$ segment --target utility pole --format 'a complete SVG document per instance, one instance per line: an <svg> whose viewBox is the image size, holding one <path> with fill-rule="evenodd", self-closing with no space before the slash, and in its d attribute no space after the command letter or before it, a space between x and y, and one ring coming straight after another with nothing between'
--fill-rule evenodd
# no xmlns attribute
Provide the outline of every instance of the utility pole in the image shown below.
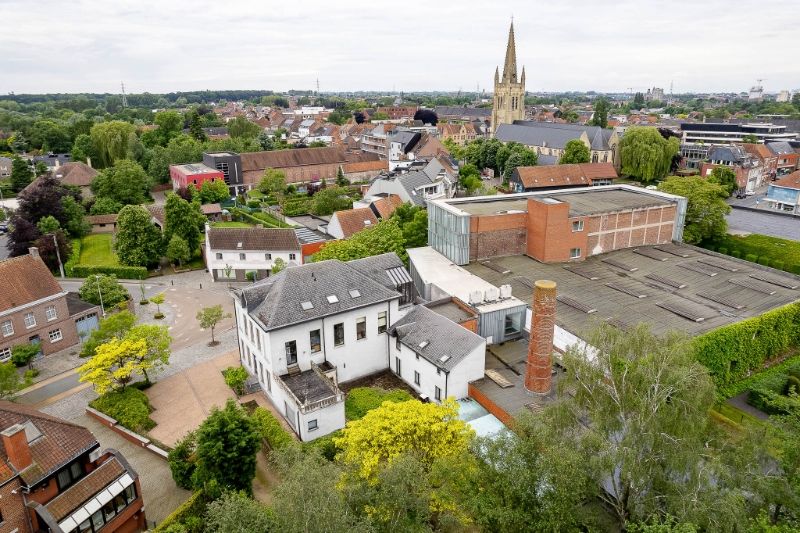
<svg viewBox="0 0 800 533"><path fill-rule="evenodd" d="M121 82L121 88L122 108L126 108L128 104L124 86L124 82Z"/></svg>
<svg viewBox="0 0 800 533"><path fill-rule="evenodd" d="M65 273L61 258L57 240L55 232L50 234L52 236L59 265L60 273L62 279L66 278L65 277Z"/></svg>
<svg viewBox="0 0 800 533"><path fill-rule="evenodd" d="M104 307L102 296L102 293L100 287L100 276L97 274L94 275L97 284L98 292L100 298L100 302L103 318L107 317L106 316L106 313Z"/></svg>

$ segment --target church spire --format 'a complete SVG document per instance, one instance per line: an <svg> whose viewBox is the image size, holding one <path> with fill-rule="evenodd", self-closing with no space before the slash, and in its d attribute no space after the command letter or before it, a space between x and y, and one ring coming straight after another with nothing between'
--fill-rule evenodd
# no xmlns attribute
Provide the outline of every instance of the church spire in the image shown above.
<svg viewBox="0 0 800 533"><path fill-rule="evenodd" d="M517 70L514 31L513 20L512 20L509 31L503 74L503 81L517 82Z"/></svg>

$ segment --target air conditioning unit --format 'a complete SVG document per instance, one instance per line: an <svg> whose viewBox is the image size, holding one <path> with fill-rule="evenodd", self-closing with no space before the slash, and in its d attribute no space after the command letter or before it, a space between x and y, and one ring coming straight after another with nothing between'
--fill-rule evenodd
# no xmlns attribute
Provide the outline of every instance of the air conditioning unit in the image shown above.
<svg viewBox="0 0 800 533"><path fill-rule="evenodd" d="M483 300L483 293L479 290L474 291L470 292L469 297L469 303L473 305L478 304L480 304Z"/></svg>
<svg viewBox="0 0 800 533"><path fill-rule="evenodd" d="M510 285L506 284L500 286L500 298L503 299L507 299L511 297L512 293L512 289Z"/></svg>
<svg viewBox="0 0 800 533"><path fill-rule="evenodd" d="M499 297L500 294L498 289L494 287L490 288L485 291L485 299L490 302L496 301L500 298Z"/></svg>

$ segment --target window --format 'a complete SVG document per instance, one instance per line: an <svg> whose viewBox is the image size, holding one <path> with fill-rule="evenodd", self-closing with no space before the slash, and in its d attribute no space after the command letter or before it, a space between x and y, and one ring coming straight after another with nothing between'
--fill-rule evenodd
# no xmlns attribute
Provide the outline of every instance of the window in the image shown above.
<svg viewBox="0 0 800 533"><path fill-rule="evenodd" d="M297 350L296 341L292 340L285 343L285 349L287 361L287 365L297 364Z"/></svg>
<svg viewBox="0 0 800 533"><path fill-rule="evenodd" d="M420 373L417 371L415 371L414 374L414 383L419 386L420 384Z"/></svg>
<svg viewBox="0 0 800 533"><path fill-rule="evenodd" d="M2 332L4 337L10 336L14 334L14 332L13 323L9 320L2 323Z"/></svg>
<svg viewBox="0 0 800 533"><path fill-rule="evenodd" d="M272 259L271 254L272 253L265 253L265 260L270 260Z"/></svg>
<svg viewBox="0 0 800 533"><path fill-rule="evenodd" d="M75 461L66 468L60 471L57 475L57 483L60 491L62 491L84 476L85 473L83 467L79 461Z"/></svg>
<svg viewBox="0 0 800 533"><path fill-rule="evenodd" d="M308 431L314 431L318 429L318 424L317 419L313 419L308 421Z"/></svg>
<svg viewBox="0 0 800 533"><path fill-rule="evenodd" d="M344 327L343 323L339 323L334 325L334 346L340 346L344 345Z"/></svg>
<svg viewBox="0 0 800 533"><path fill-rule="evenodd" d="M579 248L571 248L570 251L570 258L572 259L576 259L581 257L581 249Z"/></svg>
<svg viewBox="0 0 800 533"><path fill-rule="evenodd" d="M0 349L0 362L5 362L9 360L12 354L12 350L8 347L4 348Z"/></svg>
<svg viewBox="0 0 800 533"><path fill-rule="evenodd" d="M399 357L396 357L395 360L395 373L399 376L401 376L401 361Z"/></svg>
<svg viewBox="0 0 800 533"><path fill-rule="evenodd" d="M239 259L242 260L246 260L246 254L244 253L239 253Z"/></svg>
<svg viewBox="0 0 800 533"><path fill-rule="evenodd" d="M360 340L366 338L366 317L361 317L356 320L356 336L357 340Z"/></svg>
<svg viewBox="0 0 800 533"><path fill-rule="evenodd" d="M266 371L265 383L267 388L267 390L270 394L271 392L271 375L269 371Z"/></svg>
<svg viewBox="0 0 800 533"><path fill-rule="evenodd" d="M24 321L26 328L31 328L35 326L36 326L36 321L34 316L33 313L26 313L24 317Z"/></svg>
<svg viewBox="0 0 800 533"><path fill-rule="evenodd" d="M296 254L294 253L290 253L289 256L289 260L295 260L296 258Z"/></svg>
<svg viewBox="0 0 800 533"><path fill-rule="evenodd" d="M320 331L321 330L317 329L310 332L310 345L312 353L321 352L321 336Z"/></svg>
<svg viewBox="0 0 800 533"><path fill-rule="evenodd" d="M223 258L223 254L219 252L218 251L215 255L215 256L217 260L221 260Z"/></svg>
<svg viewBox="0 0 800 533"><path fill-rule="evenodd" d="M57 316L57 312L55 306L48 306L45 310L46 317L48 321L56 320Z"/></svg>
<svg viewBox="0 0 800 533"><path fill-rule="evenodd" d="M57 330L50 331L49 334L49 338L51 343L54 343L59 341L63 339L62 333L60 329L55 329Z"/></svg>
<svg viewBox="0 0 800 533"><path fill-rule="evenodd" d="M572 231L574 232L583 231L584 227L584 221L582 220L576 220L572 222Z"/></svg>
<svg viewBox="0 0 800 533"><path fill-rule="evenodd" d="M378 330L377 328L378 334L386 333L387 328L387 314L385 311L378 314Z"/></svg>
<svg viewBox="0 0 800 533"><path fill-rule="evenodd" d="M437 385L435 388L435 398L437 401L441 401L441 390Z"/></svg>
<svg viewBox="0 0 800 533"><path fill-rule="evenodd" d="M519 312L514 314L506 315L504 322L504 333L507 337L515 334L521 332L521 326L522 316Z"/></svg>

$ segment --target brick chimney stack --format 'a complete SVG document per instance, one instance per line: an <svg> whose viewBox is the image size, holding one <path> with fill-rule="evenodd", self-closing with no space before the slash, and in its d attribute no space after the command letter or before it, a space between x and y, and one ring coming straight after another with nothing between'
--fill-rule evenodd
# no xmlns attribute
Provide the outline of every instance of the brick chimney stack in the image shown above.
<svg viewBox="0 0 800 533"><path fill-rule="evenodd" d="M29 247L29 255L31 255L33 257L40 257L39 251L37 247Z"/></svg>
<svg viewBox="0 0 800 533"><path fill-rule="evenodd" d="M556 282L548 280L536 280L534 289L528 353L525 380L525 386L528 391L540 394L550 393L552 381L552 356L556 309Z"/></svg>
<svg viewBox="0 0 800 533"><path fill-rule="evenodd" d="M32 464L32 457L24 426L20 424L14 424L0 433L5 451L7 455L8 460L17 471L21 471Z"/></svg>

